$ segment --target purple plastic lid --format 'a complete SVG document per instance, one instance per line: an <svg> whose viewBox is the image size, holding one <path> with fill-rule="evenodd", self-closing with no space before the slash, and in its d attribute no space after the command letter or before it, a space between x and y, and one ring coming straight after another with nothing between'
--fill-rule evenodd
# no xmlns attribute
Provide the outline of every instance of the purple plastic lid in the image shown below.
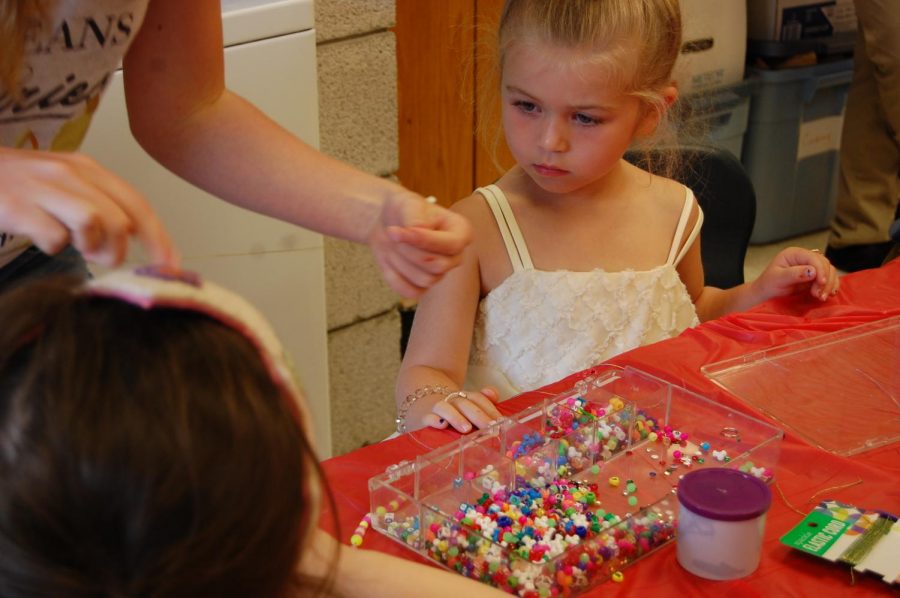
<svg viewBox="0 0 900 598"><path fill-rule="evenodd" d="M771 492L766 484L752 475L734 469L717 467L690 471L678 482L677 495L681 504L694 513L712 520L733 521L741 521L756 518L768 511L771 503Z"/></svg>

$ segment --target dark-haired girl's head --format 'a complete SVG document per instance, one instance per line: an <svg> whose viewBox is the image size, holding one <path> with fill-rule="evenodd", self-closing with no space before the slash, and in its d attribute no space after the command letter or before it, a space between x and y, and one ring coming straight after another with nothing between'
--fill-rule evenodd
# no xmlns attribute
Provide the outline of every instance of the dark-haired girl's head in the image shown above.
<svg viewBox="0 0 900 598"><path fill-rule="evenodd" d="M82 293L74 283L55 282L26 285L0 297L0 596L281 596L301 583L295 566L307 531L313 527L318 484L317 465L289 395L273 379L258 350L243 334L198 311L164 308L144 309L123 301Z"/></svg>

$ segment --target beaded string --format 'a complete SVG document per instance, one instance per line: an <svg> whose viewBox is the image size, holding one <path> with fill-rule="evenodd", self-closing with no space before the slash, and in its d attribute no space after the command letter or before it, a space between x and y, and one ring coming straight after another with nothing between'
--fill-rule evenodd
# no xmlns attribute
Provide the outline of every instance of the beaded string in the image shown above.
<svg viewBox="0 0 900 598"><path fill-rule="evenodd" d="M360 522L350 539L350 543L353 547L357 548L362 545L365 535L371 524L371 514L367 513Z"/></svg>

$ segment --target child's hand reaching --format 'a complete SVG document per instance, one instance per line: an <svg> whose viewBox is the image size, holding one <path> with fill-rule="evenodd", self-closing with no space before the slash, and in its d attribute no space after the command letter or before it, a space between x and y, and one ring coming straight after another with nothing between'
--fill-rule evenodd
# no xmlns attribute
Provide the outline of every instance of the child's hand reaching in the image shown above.
<svg viewBox="0 0 900 598"><path fill-rule="evenodd" d="M837 294L839 286L839 278L836 270L825 256L819 252L796 247L790 247L779 252L762 274L753 283L761 300L800 292L807 290L815 298L825 302L829 296Z"/></svg>
<svg viewBox="0 0 900 598"><path fill-rule="evenodd" d="M486 387L478 391L463 391L453 392L445 397L437 395L418 401L415 406L423 414L420 419L421 425L412 424L409 429L413 429L429 426L439 429L444 429L451 426L459 432L466 433L471 431L473 425L480 429L486 427L501 416L495 405L499 398L497 391L491 387ZM430 409L426 413L423 409Z"/></svg>

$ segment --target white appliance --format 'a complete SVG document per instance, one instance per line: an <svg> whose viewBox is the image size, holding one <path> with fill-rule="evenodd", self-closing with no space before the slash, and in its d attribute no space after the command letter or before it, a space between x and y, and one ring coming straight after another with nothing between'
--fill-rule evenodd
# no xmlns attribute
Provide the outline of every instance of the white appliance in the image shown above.
<svg viewBox="0 0 900 598"><path fill-rule="evenodd" d="M82 149L135 186L151 201L183 254L185 267L242 294L262 311L272 323L290 355L311 405L319 456L330 457L331 447L323 241L319 234L235 207L190 185L163 169L141 149L129 133L121 70L117 73L100 105ZM318 148L318 102L313 0L222 0L226 79L227 86L253 103L281 125ZM137 250L129 259L140 260Z"/></svg>

